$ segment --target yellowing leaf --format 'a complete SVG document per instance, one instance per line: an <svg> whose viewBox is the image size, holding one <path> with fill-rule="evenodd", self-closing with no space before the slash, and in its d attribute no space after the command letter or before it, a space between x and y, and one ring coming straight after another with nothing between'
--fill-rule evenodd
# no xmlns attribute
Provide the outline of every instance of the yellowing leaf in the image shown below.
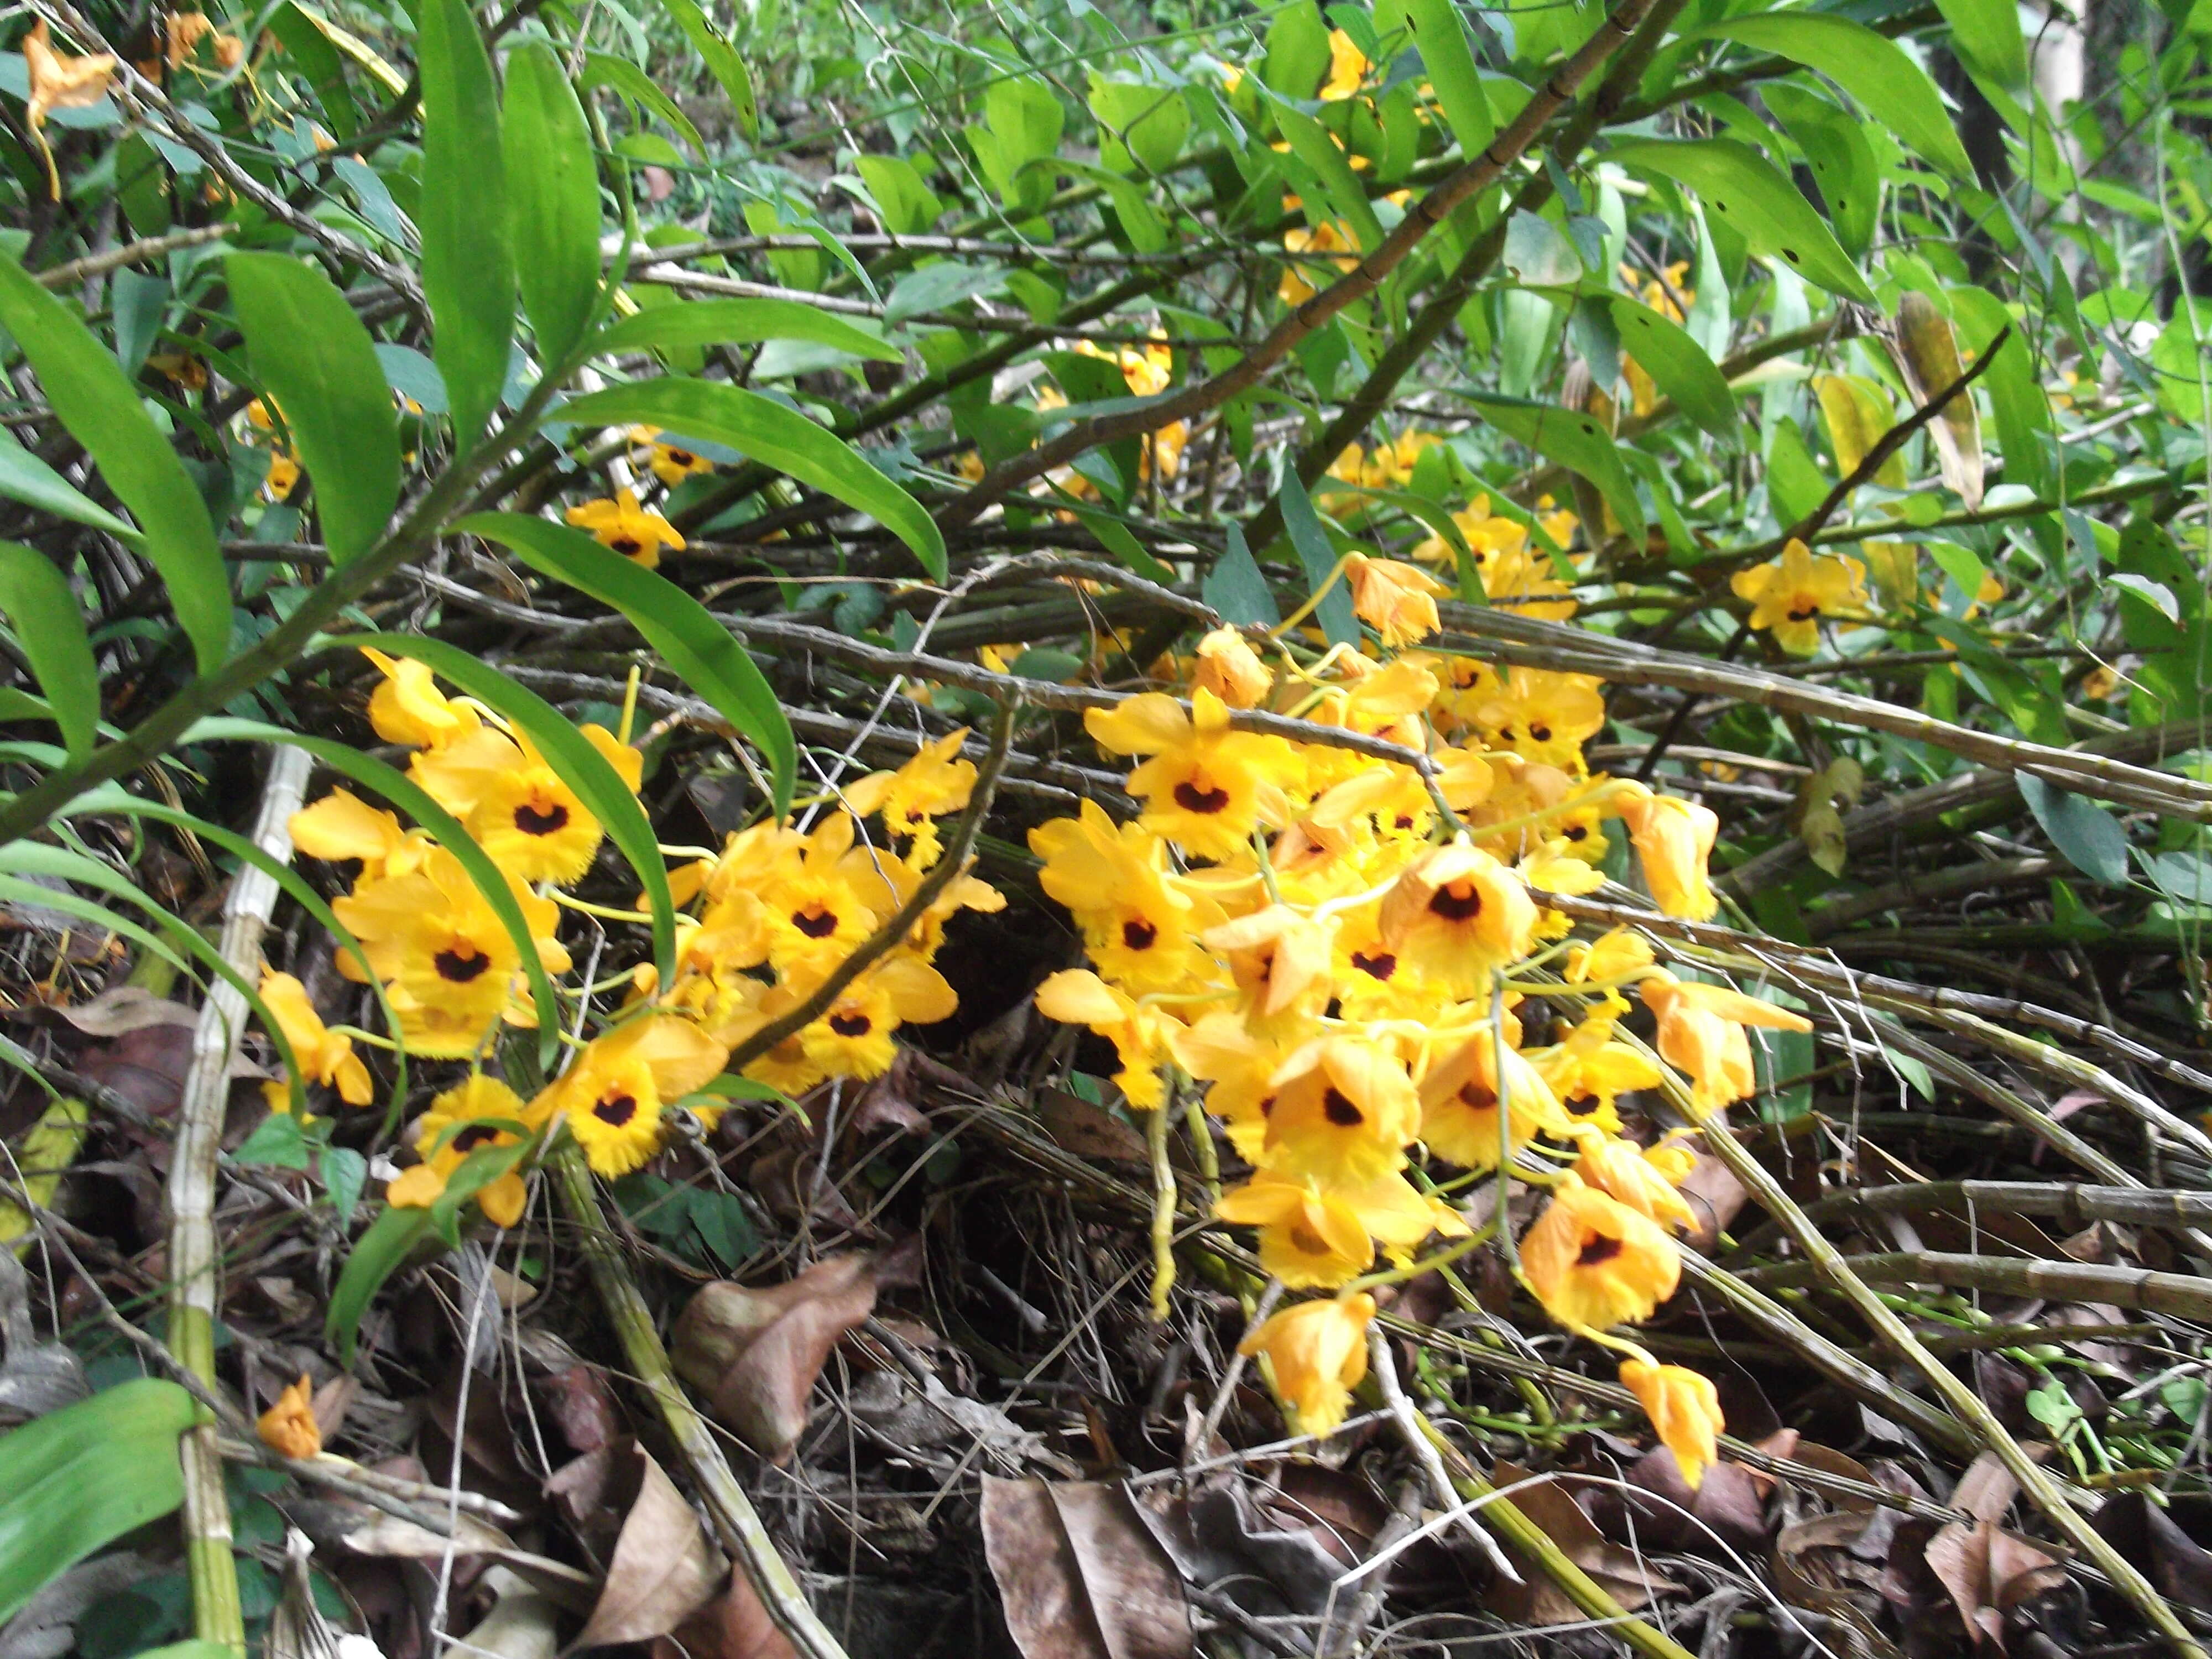
<svg viewBox="0 0 2212 1659"><path fill-rule="evenodd" d="M1857 376L1829 374L1814 376L1813 385L1825 418L1840 476L1850 477L1895 422L1887 393L1877 383ZM1903 488L1908 483L1902 452L1890 456L1875 472L1874 481L1890 488Z"/></svg>

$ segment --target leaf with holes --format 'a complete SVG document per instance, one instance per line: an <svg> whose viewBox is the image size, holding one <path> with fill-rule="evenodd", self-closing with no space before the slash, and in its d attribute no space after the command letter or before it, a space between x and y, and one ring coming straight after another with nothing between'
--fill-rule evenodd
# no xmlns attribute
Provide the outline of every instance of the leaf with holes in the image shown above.
<svg viewBox="0 0 2212 1659"><path fill-rule="evenodd" d="M1875 304L1875 295L1811 204L1771 164L1748 145L1729 138L1679 140L1645 140L1615 145L1606 158L1626 168L1656 173L1695 191L1715 219L1731 227L1753 252L1778 258L1801 276L1835 293L1864 304Z"/></svg>

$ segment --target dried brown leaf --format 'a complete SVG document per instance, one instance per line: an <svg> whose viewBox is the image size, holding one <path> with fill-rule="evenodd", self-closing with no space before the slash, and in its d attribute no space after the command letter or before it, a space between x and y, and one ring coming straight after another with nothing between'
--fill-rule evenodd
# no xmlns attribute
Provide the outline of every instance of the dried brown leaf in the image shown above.
<svg viewBox="0 0 2212 1659"><path fill-rule="evenodd" d="M671 1632L715 1596L728 1565L707 1538L694 1511L655 1461L633 1443L629 1455L635 1489L617 1542L603 1592L574 1649L641 1641Z"/></svg>
<svg viewBox="0 0 2212 1659"><path fill-rule="evenodd" d="M2145 1567L2161 1594L2172 1601L2201 1613L2212 1613L2212 1553L2197 1542L2164 1510L2140 1492L2130 1492L2114 1496L2098 1511L2091 1524L2128 1559Z"/></svg>
<svg viewBox="0 0 2212 1659"><path fill-rule="evenodd" d="M1559 1546L1566 1557L1611 1594L1625 1610L1633 1611L1662 1595L1680 1592L1682 1586L1658 1573L1631 1550L1606 1540L1589 1516L1556 1481L1545 1478L1530 1482L1528 1472L1502 1459L1496 1462L1492 1478L1496 1487L1507 1489L1507 1498ZM1518 1585L1501 1578L1493 1582L1483 1598L1483 1606L1503 1618L1526 1625L1561 1625L1578 1622L1587 1617L1535 1564L1506 1547L1523 1579Z"/></svg>
<svg viewBox="0 0 2212 1659"><path fill-rule="evenodd" d="M776 1626L755 1589L742 1572L732 1571L722 1593L691 1615L671 1634L656 1638L652 1647L653 1659L801 1659L796 1649Z"/></svg>
<svg viewBox="0 0 2212 1659"><path fill-rule="evenodd" d="M1185 1659L1195 1650L1182 1583L1163 1549L1138 1516L1125 1488L1100 1483L1010 1481L984 1476L981 1520L987 1558L1000 1593L1009 1632L1024 1659Z"/></svg>
<svg viewBox="0 0 2212 1659"><path fill-rule="evenodd" d="M1922 407L1956 383L1965 372L1953 325L1925 295L1910 291L1901 298L1893 340L1884 336L1916 404ZM1945 484L1957 492L1969 510L1978 509L1983 497L1984 468L1978 416L1971 388L1954 396L1929 427Z"/></svg>
<svg viewBox="0 0 2212 1659"><path fill-rule="evenodd" d="M1950 1506L1972 1516L1979 1522L1992 1522L2001 1521L2018 1492L2018 1483L1996 1453L1984 1451L1977 1456L1954 1489Z"/></svg>
<svg viewBox="0 0 2212 1659"><path fill-rule="evenodd" d="M1048 1087L1037 1091L1036 1101L1041 1125L1058 1147L1084 1158L1146 1164L1151 1158L1143 1135L1103 1108L1067 1091Z"/></svg>
<svg viewBox="0 0 2212 1659"><path fill-rule="evenodd" d="M763 1456L778 1463L788 1457L806 1425L809 1395L821 1368L836 1342L872 1312L878 1287L878 1260L864 1254L827 1258L783 1285L757 1288L720 1280L701 1288L677 1322L670 1349L678 1372L710 1399L713 1413Z"/></svg>
<svg viewBox="0 0 2212 1659"><path fill-rule="evenodd" d="M1949 1594L1972 1639L1985 1638L2001 1650L2005 1646L2005 1615L2011 1608L2063 1583L2065 1571L2058 1558L2031 1541L2002 1531L1984 1517L1971 1528L1955 1522L1942 1527L1925 1546L1925 1561Z"/></svg>
<svg viewBox="0 0 2212 1659"><path fill-rule="evenodd" d="M150 1026L170 1025L194 1029L199 1018L196 1010L179 1002L157 997L143 988L126 984L116 986L80 1005L57 1007L54 1012L78 1030L94 1037L113 1037Z"/></svg>

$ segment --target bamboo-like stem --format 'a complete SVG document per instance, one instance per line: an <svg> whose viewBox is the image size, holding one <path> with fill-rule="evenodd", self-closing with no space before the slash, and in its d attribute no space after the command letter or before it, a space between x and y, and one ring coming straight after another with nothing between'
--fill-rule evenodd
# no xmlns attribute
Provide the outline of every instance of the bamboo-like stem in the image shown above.
<svg viewBox="0 0 2212 1659"><path fill-rule="evenodd" d="M1910 708L1748 666L1717 663L1693 655L1633 644L1502 609L1446 604L1437 607L1448 627L1464 631L1457 641L1448 636L1438 642L1509 663L1591 674L1617 684L1660 685L1698 694L1719 696L1784 713L1874 730L1929 744L1988 766L2036 775L2069 790L2179 817L2212 820L2212 785L2094 754L1982 732Z"/></svg>
<svg viewBox="0 0 2212 1659"><path fill-rule="evenodd" d="M2055 1479L2023 1449L1977 1393L1926 1349L1903 1319L1856 1274L1852 1263L1827 1240L1767 1170L1717 1121L1702 1138L1759 1206L1782 1224L1805 1254L1812 1268L1849 1301L1881 1344L1921 1371L1940 1400L2005 1467L2028 1500L2040 1511L2063 1540L2107 1577L2112 1586L2184 1659L2209 1659L2205 1650L2136 1565L2095 1530Z"/></svg>
<svg viewBox="0 0 2212 1659"><path fill-rule="evenodd" d="M604 1220L584 1156L573 1141L563 1141L550 1160L554 1188L571 1223L576 1227L599 1297L623 1347L629 1374L650 1397L692 1479L694 1487L723 1547L738 1565L776 1626L805 1659L845 1659L841 1645L814 1611L731 1469L719 1441L677 1378L654 1322Z"/></svg>
<svg viewBox="0 0 2212 1659"><path fill-rule="evenodd" d="M220 240L234 228L226 222L143 239L34 273L33 278L46 289L58 291L125 267L165 258L171 252Z"/></svg>
<svg viewBox="0 0 2212 1659"><path fill-rule="evenodd" d="M214 1226L216 1167L228 1097L231 1062L247 1015L244 994L225 979L213 981L198 1021L178 1114L178 1129L167 1193L169 1257L173 1280L167 1340L179 1363L210 1390L216 1385L213 1326L220 1304L219 1256ZM245 1633L221 1454L213 1413L209 1413L179 1440L185 1487L183 1515L196 1636L245 1655ZM221 954L242 976L254 977L279 888L262 869L246 865L235 874L225 907ZM305 751L284 746L274 751L252 839L280 864L290 856L289 817L301 807L313 763Z"/></svg>
<svg viewBox="0 0 2212 1659"><path fill-rule="evenodd" d="M1480 1504L1486 1517L1514 1548L1540 1569L1584 1613L1647 1659L1694 1659L1689 1651L1653 1626L1629 1613L1540 1526L1474 1469L1431 1421L1415 1413L1414 1423L1445 1462L1452 1486L1463 1499Z"/></svg>
<svg viewBox="0 0 2212 1659"><path fill-rule="evenodd" d="M2099 1264L1917 1251L1850 1257L1852 1271L1867 1284L1929 1284L2066 1302L2097 1302L2196 1321L2212 1319L2212 1281L2198 1276ZM1741 1279L1765 1289L1799 1286L1817 1282L1820 1274L1814 1263L1792 1262L1742 1272Z"/></svg>

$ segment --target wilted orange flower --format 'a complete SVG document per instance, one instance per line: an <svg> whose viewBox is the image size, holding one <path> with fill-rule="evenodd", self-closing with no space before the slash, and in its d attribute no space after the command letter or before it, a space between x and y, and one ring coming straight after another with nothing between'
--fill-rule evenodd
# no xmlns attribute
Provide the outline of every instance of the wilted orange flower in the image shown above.
<svg viewBox="0 0 2212 1659"><path fill-rule="evenodd" d="M1662 973L1645 981L1640 988L1642 998L1657 1018L1656 1047L1662 1057L1691 1079L1692 1102L1704 1111L1717 1109L1755 1093L1757 1084L1746 1026L1808 1032L1814 1028L1806 1017L1723 987L1681 981Z"/></svg>
<svg viewBox="0 0 2212 1659"><path fill-rule="evenodd" d="M320 1454L323 1437L313 1410L311 1379L304 1372L295 1383L287 1388L271 1407L257 1419L257 1434L263 1443L286 1457L307 1460Z"/></svg>
<svg viewBox="0 0 2212 1659"><path fill-rule="evenodd" d="M1714 1385L1705 1376L1683 1367L1631 1359L1620 1366L1620 1381L1637 1395L1663 1444L1674 1452L1686 1485L1694 1492L1701 1486L1703 1474L1717 1457L1717 1436L1725 1425Z"/></svg>
<svg viewBox="0 0 2212 1659"><path fill-rule="evenodd" d="M1275 1313L1239 1345L1242 1353L1264 1355L1271 1364L1277 1389L1293 1406L1301 1431L1326 1437L1345 1420L1351 1389L1364 1377L1368 1363L1366 1330L1376 1310L1373 1298L1361 1291L1346 1297L1301 1303Z"/></svg>
<svg viewBox="0 0 2212 1659"><path fill-rule="evenodd" d="M1451 592L1443 583L1413 564L1355 553L1346 558L1346 574L1351 586L1355 614L1376 629L1385 647L1395 649L1413 644L1436 632L1441 625L1435 599Z"/></svg>
<svg viewBox="0 0 2212 1659"><path fill-rule="evenodd" d="M1206 634L1197 644L1191 684L1212 692L1231 708L1255 708L1266 698L1273 684L1273 676L1240 632L1232 627L1223 627Z"/></svg>
<svg viewBox="0 0 2212 1659"><path fill-rule="evenodd" d="M106 53L71 57L52 46L47 20L39 17L23 40L21 49L28 77L27 119L32 136L46 163L52 200L60 201L61 191L57 166L42 130L46 116L53 109L89 107L108 94L118 61Z"/></svg>

